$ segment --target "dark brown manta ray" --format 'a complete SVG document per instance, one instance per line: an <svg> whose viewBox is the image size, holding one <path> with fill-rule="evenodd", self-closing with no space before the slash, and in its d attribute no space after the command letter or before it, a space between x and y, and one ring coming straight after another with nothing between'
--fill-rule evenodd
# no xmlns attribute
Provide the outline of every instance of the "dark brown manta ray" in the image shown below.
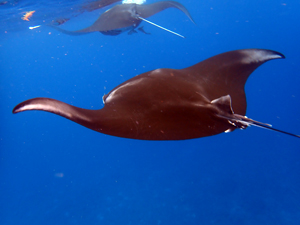
<svg viewBox="0 0 300 225"><path fill-rule="evenodd" d="M245 128L250 125L258 126L288 134L299 138L300 136L274 129L269 125L258 122L245 117L246 109L246 100L244 86L249 75L259 66L268 60L284 58L282 54L270 50L254 49L248 49L228 52L212 57L190 67L182 69L158 69L141 74L119 85L102 98L106 105L100 110L91 110L75 107L57 100L46 98L37 98L28 100L19 104L13 109L13 113L31 110L41 110L57 114L93 130L106 134L120 137L145 140L179 140L197 138L214 135L240 128Z"/></svg>
<svg viewBox="0 0 300 225"><path fill-rule="evenodd" d="M146 18L150 17L159 12L171 7L176 8L180 10L186 14L192 22L194 22L191 16L185 7L179 3L174 1L163 1L145 5L134 4L136 3L128 4L120 4L113 7L102 14L100 16L92 25L86 28L80 30L74 31L70 31L59 28L60 27L49 25L57 30L66 34L73 35L80 35L89 33L94 32L100 32L106 35L117 35L125 31L134 29L142 22L142 18Z"/></svg>

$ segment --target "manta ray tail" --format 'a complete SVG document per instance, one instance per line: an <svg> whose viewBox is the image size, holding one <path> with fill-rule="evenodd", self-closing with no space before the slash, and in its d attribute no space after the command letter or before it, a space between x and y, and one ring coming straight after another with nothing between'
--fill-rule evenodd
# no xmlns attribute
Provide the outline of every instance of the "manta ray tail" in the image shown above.
<svg viewBox="0 0 300 225"><path fill-rule="evenodd" d="M185 38L184 36L177 33L161 26L154 23L139 16L137 16L138 18L144 21L160 28L167 31L180 37Z"/></svg>
<svg viewBox="0 0 300 225"><path fill-rule="evenodd" d="M253 120L245 116L237 114L234 113L232 107L232 101L230 95L226 95L212 101L211 100L212 105L216 106L222 113L218 113L218 117L226 119L232 125L236 128L244 129L250 126L254 126L286 134L295 137L300 138L300 135L293 134L288 132L273 128L272 129L272 125ZM228 129L228 130L224 132L228 132L232 131L232 129Z"/></svg>
<svg viewBox="0 0 300 225"><path fill-rule="evenodd" d="M250 126L255 126L261 128L263 128L269 130L278 132L289 135L295 137L300 138L300 135L293 134L288 132L273 128L272 125L263 123L258 121L256 121L246 117L247 116L242 116L237 114L233 114L234 118L234 119L231 118L228 120L233 121L234 121L241 124L245 127Z"/></svg>

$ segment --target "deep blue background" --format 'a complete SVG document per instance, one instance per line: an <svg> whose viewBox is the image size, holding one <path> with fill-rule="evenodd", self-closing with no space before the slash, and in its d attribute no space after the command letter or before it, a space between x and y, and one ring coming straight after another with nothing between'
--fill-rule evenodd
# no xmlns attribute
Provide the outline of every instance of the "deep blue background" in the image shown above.
<svg viewBox="0 0 300 225"><path fill-rule="evenodd" d="M188 37L183 39L147 24L143 27L153 35L138 34L132 35L124 34L114 37L94 33L82 36L68 36L44 26L36 30L20 29L39 22L32 17L31 21L6 22L7 29L0 30L0 89L1 93L0 144L0 224L6 225L17 224L27 225L54 224L102 224L109 225L164 224L168 225L187 224L265 224L300 224L300 139L254 127L206 138L184 141L169 141L155 142L124 139L100 134L56 115L39 111L26 112L15 115L11 113L14 106L24 100L36 97L47 97L57 99L79 107L97 109L102 107L102 96L120 83L138 74L157 68L184 68L214 55L227 51L245 48L264 48L279 51L286 55L286 59L270 61L258 68L250 77L246 85L246 91L248 104L247 117L271 124L276 128L300 134L300 93L299 18L300 2L293 0L250 0L236 1L212 0L206 1L189 0L180 2L186 6L196 21L196 26L179 10L169 9L148 19ZM84 13L62 26L67 29L82 28L96 19L99 12ZM29 10L45 10L42 6L32 5ZM20 31L9 31L16 25Z"/></svg>

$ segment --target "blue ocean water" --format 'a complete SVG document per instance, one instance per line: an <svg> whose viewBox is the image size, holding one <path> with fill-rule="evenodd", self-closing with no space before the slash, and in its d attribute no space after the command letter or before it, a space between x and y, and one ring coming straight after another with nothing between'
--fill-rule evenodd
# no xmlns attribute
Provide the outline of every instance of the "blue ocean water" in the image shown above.
<svg viewBox="0 0 300 225"><path fill-rule="evenodd" d="M97 32L81 36L68 36L43 25L57 18L71 17L70 21L60 26L70 30L80 29L92 23L107 8L88 12L81 12L79 7L87 1L0 1L0 94L1 98L0 141L0 224L44 225L77 224L131 225L152 224L180 225L219 224L226 225L247 224L300 225L300 139L254 127L209 137L183 141L141 141L114 137L98 133L51 113L34 111L12 115L13 106L27 99L37 97L50 97L82 108L95 109L103 107L102 96L119 84L141 73L158 68L184 68L217 54L232 50L248 48L260 48L276 50L284 54L286 59L267 62L256 70L248 79L245 89L248 103L247 116L256 120L268 123L279 129L300 134L300 95L299 16L300 2L293 0L244 0L226 1L216 0L202 1L190 0L180 1L190 12L197 24L193 24L183 13L175 9L168 9L149 18L153 22L186 36L186 40L143 22L144 29L152 35L140 33L131 35L105 36ZM26 11L35 11L29 22L21 19ZM31 31L28 27L37 25L42 26ZM157 0L147 0L148 4Z"/></svg>

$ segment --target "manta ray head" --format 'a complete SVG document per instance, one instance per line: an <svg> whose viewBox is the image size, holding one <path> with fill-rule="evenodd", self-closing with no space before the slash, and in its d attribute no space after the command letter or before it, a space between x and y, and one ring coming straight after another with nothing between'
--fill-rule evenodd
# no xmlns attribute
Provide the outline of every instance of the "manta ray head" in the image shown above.
<svg viewBox="0 0 300 225"><path fill-rule="evenodd" d="M135 28L139 26L139 24L143 21L138 17L140 17L140 13L139 13L137 8L137 4L133 3L134 4L130 4L130 6L127 10L130 14L131 19L132 17L133 26L130 27Z"/></svg>
<svg viewBox="0 0 300 225"><path fill-rule="evenodd" d="M139 18L139 13L137 12L137 8L135 3L131 3L133 4L120 5L120 9L122 7L123 9L121 10L122 12L123 18L124 21L128 20L129 17L132 23L132 26L124 27L112 30L101 31L99 32L105 35L116 36L122 33L127 31L131 31L138 27L142 21Z"/></svg>

